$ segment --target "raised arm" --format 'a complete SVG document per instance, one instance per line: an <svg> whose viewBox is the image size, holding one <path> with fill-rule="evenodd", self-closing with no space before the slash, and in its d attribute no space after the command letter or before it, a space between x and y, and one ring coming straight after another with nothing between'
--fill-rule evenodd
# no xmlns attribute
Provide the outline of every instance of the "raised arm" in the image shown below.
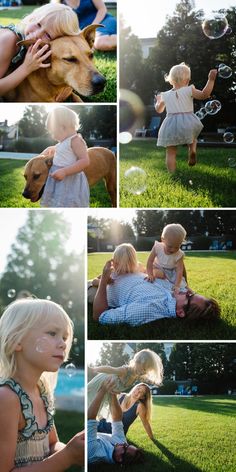
<svg viewBox="0 0 236 472"><path fill-rule="evenodd" d="M113 268L112 260L108 260L103 269L97 292L96 293L93 304L93 320L98 321L100 316L104 311L108 309L107 292L106 293L107 285L110 280L110 278Z"/></svg>
<svg viewBox="0 0 236 472"><path fill-rule="evenodd" d="M91 403L88 408L87 416L88 420L95 420L97 416L100 406L106 393L106 392L110 392L114 386L114 381L111 379L106 379L102 384L100 388L96 394L94 399Z"/></svg>
<svg viewBox="0 0 236 472"><path fill-rule="evenodd" d="M209 98L212 92L217 74L217 69L211 69L208 76L208 80L204 88L201 90L196 89L193 85L192 87L192 94L193 98L200 100L205 100L203 99Z"/></svg>
<svg viewBox="0 0 236 472"><path fill-rule="evenodd" d="M115 374L119 376L122 375L126 374L127 368L124 366L119 367L103 366L97 366L99 367L94 367L92 370L96 373L100 373Z"/></svg>
<svg viewBox="0 0 236 472"><path fill-rule="evenodd" d="M155 95L156 102L155 105L155 109L157 113L162 113L165 109L165 104L161 97L161 95Z"/></svg>
<svg viewBox="0 0 236 472"><path fill-rule="evenodd" d="M155 246L153 246L153 247L147 261L147 271L148 277L147 279L151 282L153 282L154 278L153 269L153 263L156 256Z"/></svg>

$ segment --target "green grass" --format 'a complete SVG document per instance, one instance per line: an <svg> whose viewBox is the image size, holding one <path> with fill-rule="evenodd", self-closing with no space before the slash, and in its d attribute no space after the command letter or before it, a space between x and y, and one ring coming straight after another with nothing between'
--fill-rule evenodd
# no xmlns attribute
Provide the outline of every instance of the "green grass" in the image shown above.
<svg viewBox="0 0 236 472"><path fill-rule="evenodd" d="M235 291L236 283L236 252L224 252L220 253L204 252L192 252L186 254L185 263L188 276L188 283L191 288L200 294L217 299L221 307L221 319L210 323L198 322L190 322L184 319L165 319L161 320L137 327L130 327L123 324L119 325L118 329L114 329L114 325L106 326L100 325L92 320L92 307L89 305L88 316L88 335L89 339L169 339L177 340L183 339L203 339L207 340L232 339L236 339L236 316L235 301L236 295ZM94 253L88 255L88 279L92 279L102 271L105 261L109 259L112 255L111 253ZM149 252L138 252L138 260L146 265L146 263Z"/></svg>
<svg viewBox="0 0 236 472"><path fill-rule="evenodd" d="M155 438L154 442L149 440L139 419L132 425L128 433L128 441L143 449L145 460L144 464L137 464L129 469L138 472L148 471L173 472L235 472L236 455L235 442L236 438L235 417L235 399L228 397L220 397L205 396L193 398L173 397L154 397L153 418L152 424ZM118 470L118 466L102 464L90 469L98 472Z"/></svg>
<svg viewBox="0 0 236 472"><path fill-rule="evenodd" d="M58 434L60 441L66 443L77 433L84 429L84 416L82 413L67 411L57 410L55 417L55 422ZM78 466L74 466L70 468L69 467L68 472L78 472L84 470Z"/></svg>
<svg viewBox="0 0 236 472"><path fill-rule="evenodd" d="M235 191L236 181L236 168L229 168L228 163L228 157L236 157L236 150L224 148L198 148L198 164L194 167L190 168L187 163L187 147L180 147L178 150L177 161L177 171L173 174L167 173L165 162L165 149L156 147L156 140L152 139L145 141L135 141L125 145L121 145L120 152L120 206L125 207L146 208L150 207L155 208L187 208L196 207L200 208L215 207L236 207L236 195ZM124 174L131 166L137 166L144 170L147 174L146 185L146 190L140 195L133 195L129 189L131 185L128 181L128 189L125 187L127 184Z"/></svg>
<svg viewBox="0 0 236 472"><path fill-rule="evenodd" d="M15 207L16 208L35 208L40 207L40 202L32 203L21 195L25 185L25 181L23 175L23 170L27 161L14 159L0 159L0 207L7 208ZM101 181L91 188L90 203L90 207L111 207L111 203L110 198L105 188L105 182Z"/></svg>
<svg viewBox="0 0 236 472"><path fill-rule="evenodd" d="M101 102L115 103L117 99L117 82L116 78L117 72L117 60L116 51L107 53L101 52L96 51L94 58L94 62L97 68L107 79L107 83L104 91L101 93L92 97L82 98L86 102L96 102L103 103ZM10 23L17 24L22 18L28 14L38 6L34 5L32 6L24 6L17 10L10 10L0 11L0 24L4 25L8 25ZM111 13L116 17L116 11L111 9Z"/></svg>

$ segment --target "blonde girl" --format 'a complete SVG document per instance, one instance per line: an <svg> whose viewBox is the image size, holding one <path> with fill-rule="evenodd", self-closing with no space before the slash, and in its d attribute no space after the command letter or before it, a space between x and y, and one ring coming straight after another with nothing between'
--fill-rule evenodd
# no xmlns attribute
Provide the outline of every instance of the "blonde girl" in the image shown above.
<svg viewBox="0 0 236 472"><path fill-rule="evenodd" d="M89 207L89 186L86 176L83 171L89 164L89 158L86 144L81 135L76 132L80 125L78 114L65 106L60 106L53 109L48 115L46 123L47 128L54 139L58 141L58 145L47 148L43 153L53 156L53 164L50 170L41 201L41 206L53 208L58 207Z"/></svg>
<svg viewBox="0 0 236 472"><path fill-rule="evenodd" d="M161 238L161 242L155 241L154 245L147 261L147 268L148 280L152 282L157 278L167 278L173 285L172 287L174 294L178 294L180 290L186 290L187 286L184 276L184 253L180 248L186 237L186 231L181 224L172 223L165 226L162 232Z"/></svg>
<svg viewBox="0 0 236 472"><path fill-rule="evenodd" d="M203 100L209 97L213 89L215 80L217 75L217 69L210 70L207 83L202 90L196 89L194 85L189 85L191 77L191 70L185 63L181 63L172 67L169 73L164 80L172 85L172 89L156 96L156 103L155 108L158 113L162 113L166 107L167 114L160 128L158 135L157 146L162 146L166 148L166 164L169 172L174 172L176 169L176 158L177 146L187 144L189 151L189 156L188 163L190 167L196 165L196 158L197 138L203 127L202 123L194 113L193 106L193 99Z"/></svg>
<svg viewBox="0 0 236 472"><path fill-rule="evenodd" d="M57 434L53 418L53 389L56 383L58 370L62 363L68 358L73 336L73 328L71 320L62 307L51 301L28 298L16 301L8 306L0 320L0 414L1 418L0 439L0 472L13 472L17 471L26 472L45 472L52 470L63 472L73 464L81 465L83 461L83 435L79 434L66 444L60 443Z"/></svg>
<svg viewBox="0 0 236 472"><path fill-rule="evenodd" d="M40 68L45 68L50 67L50 63L44 63L50 57L51 53L49 44L43 45L43 41L50 41L58 37L66 35L77 35L79 32L79 26L77 16L69 6L58 4L46 4L36 9L30 14L25 17L17 26L12 24L5 26L0 26L0 47L1 51L0 68L0 96L4 96L8 92L15 88L32 72ZM27 52L25 46L20 46L16 43L25 39L32 39L36 41L34 45L31 45Z"/></svg>
<svg viewBox="0 0 236 472"><path fill-rule="evenodd" d="M92 371L98 374L89 382L87 391L88 395L88 406L89 406L103 382L105 380L111 375L114 382L114 393L120 393L124 390L126 390L138 382L147 382L151 384L160 385L163 377L163 367L161 359L154 351L147 349L143 349L135 354L132 360L130 360L129 364L118 367L104 366L94 367ZM109 394L105 395L103 403L99 411L99 418L107 418L109 415L109 401L110 399Z"/></svg>

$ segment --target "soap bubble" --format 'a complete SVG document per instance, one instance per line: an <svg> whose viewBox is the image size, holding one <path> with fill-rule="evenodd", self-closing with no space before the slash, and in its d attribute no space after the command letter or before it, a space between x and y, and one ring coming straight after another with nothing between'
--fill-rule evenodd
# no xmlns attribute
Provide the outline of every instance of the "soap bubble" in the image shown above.
<svg viewBox="0 0 236 472"><path fill-rule="evenodd" d="M132 141L132 134L128 132L123 132L119 133L119 142L122 144L127 144Z"/></svg>
<svg viewBox="0 0 236 472"><path fill-rule="evenodd" d="M73 301L69 300L67 304L67 306L70 310L73 306Z"/></svg>
<svg viewBox="0 0 236 472"><path fill-rule="evenodd" d="M223 14L219 13L212 13L212 14L205 18L205 19L202 24L202 29L204 34L210 39L216 39L220 38L226 33L229 26L228 23L227 19Z"/></svg>
<svg viewBox="0 0 236 472"><path fill-rule="evenodd" d="M234 140L234 134L230 132L225 132L223 136L223 138L224 142L229 144L233 142Z"/></svg>
<svg viewBox="0 0 236 472"><path fill-rule="evenodd" d="M143 103L141 99L134 93L129 90L121 89L120 92L120 131L126 131L133 127L136 128L141 128L144 122L144 116L145 108Z"/></svg>
<svg viewBox="0 0 236 472"><path fill-rule="evenodd" d="M9 289L7 293L8 298L14 298L16 294L16 290L14 289Z"/></svg>
<svg viewBox="0 0 236 472"><path fill-rule="evenodd" d="M232 168L235 167L236 167L236 159L234 158L228 158L228 166Z"/></svg>
<svg viewBox="0 0 236 472"><path fill-rule="evenodd" d="M182 52L186 50L185 46L184 45L180 45L179 48L180 51Z"/></svg>
<svg viewBox="0 0 236 472"><path fill-rule="evenodd" d="M132 166L131 168L126 171L124 175L125 179L125 189L129 192L135 195L139 195L143 193L146 190L147 186L147 176L146 172L142 169L138 167Z"/></svg>
<svg viewBox="0 0 236 472"><path fill-rule="evenodd" d="M207 114L214 115L220 111L221 109L221 104L219 100L210 100L212 101L208 101L205 105L205 109L207 113Z"/></svg>
<svg viewBox="0 0 236 472"><path fill-rule="evenodd" d="M232 29L229 25L226 31L226 35L230 35L232 33Z"/></svg>
<svg viewBox="0 0 236 472"><path fill-rule="evenodd" d="M186 30L189 30L191 26L189 25L191 24L186 24L185 27Z"/></svg>
<svg viewBox="0 0 236 472"><path fill-rule="evenodd" d="M232 76L232 69L228 66L224 64L220 64L218 68L218 76L221 78L226 79Z"/></svg>
<svg viewBox="0 0 236 472"><path fill-rule="evenodd" d="M51 296L49 295L47 295L46 298L47 300L51 300Z"/></svg>
<svg viewBox="0 0 236 472"><path fill-rule="evenodd" d="M74 364L72 363L68 363L70 364L67 364L65 368L67 376L71 378L72 377L75 375L76 375L76 368Z"/></svg>
<svg viewBox="0 0 236 472"><path fill-rule="evenodd" d="M206 110L204 109L206 108L202 108L196 112L195 115L201 120L203 120L207 114Z"/></svg>
<svg viewBox="0 0 236 472"><path fill-rule="evenodd" d="M36 340L36 344L35 349L38 353L45 353L50 352L51 346L48 338L46 337L41 337Z"/></svg>
<svg viewBox="0 0 236 472"><path fill-rule="evenodd" d="M189 180L189 184L192 186L193 185L193 181L191 180Z"/></svg>

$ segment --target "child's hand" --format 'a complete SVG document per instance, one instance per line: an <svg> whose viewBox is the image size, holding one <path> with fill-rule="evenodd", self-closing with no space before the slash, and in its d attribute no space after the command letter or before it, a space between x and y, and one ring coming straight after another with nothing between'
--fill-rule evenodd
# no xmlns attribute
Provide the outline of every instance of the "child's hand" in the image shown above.
<svg viewBox="0 0 236 472"><path fill-rule="evenodd" d="M57 170L49 174L52 178L58 181L62 181L66 176L66 172L65 172L64 168Z"/></svg>
<svg viewBox="0 0 236 472"><path fill-rule="evenodd" d="M210 70L208 75L208 79L211 80L215 81L216 77L218 72L217 69L213 69L211 70Z"/></svg>
<svg viewBox="0 0 236 472"><path fill-rule="evenodd" d="M149 282L153 283L154 279L155 281L155 276L152 274L148 274L146 278L145 276L145 280L147 280Z"/></svg>
<svg viewBox="0 0 236 472"><path fill-rule="evenodd" d="M173 296L175 296L179 294L180 290L180 288L175 286L173 288Z"/></svg>
<svg viewBox="0 0 236 472"><path fill-rule="evenodd" d="M48 49L51 47L47 44L46 44L42 47L39 46L43 43L41 39L38 39L34 45L30 46L26 54L25 58L24 63L23 63L27 70L28 75L29 74L34 71L40 68L46 68L51 66L50 62L44 63L50 56L52 51Z"/></svg>
<svg viewBox="0 0 236 472"><path fill-rule="evenodd" d="M104 278L106 282L108 284L110 284L114 282L111 278L111 275L114 269L113 266L113 260L108 260L110 261L107 261L103 269L102 276L103 280Z"/></svg>
<svg viewBox="0 0 236 472"><path fill-rule="evenodd" d="M67 443L66 448L70 456L71 460L71 465L77 465L81 466L84 465L84 449L85 449L84 445L85 435L83 430L82 432L78 433Z"/></svg>

